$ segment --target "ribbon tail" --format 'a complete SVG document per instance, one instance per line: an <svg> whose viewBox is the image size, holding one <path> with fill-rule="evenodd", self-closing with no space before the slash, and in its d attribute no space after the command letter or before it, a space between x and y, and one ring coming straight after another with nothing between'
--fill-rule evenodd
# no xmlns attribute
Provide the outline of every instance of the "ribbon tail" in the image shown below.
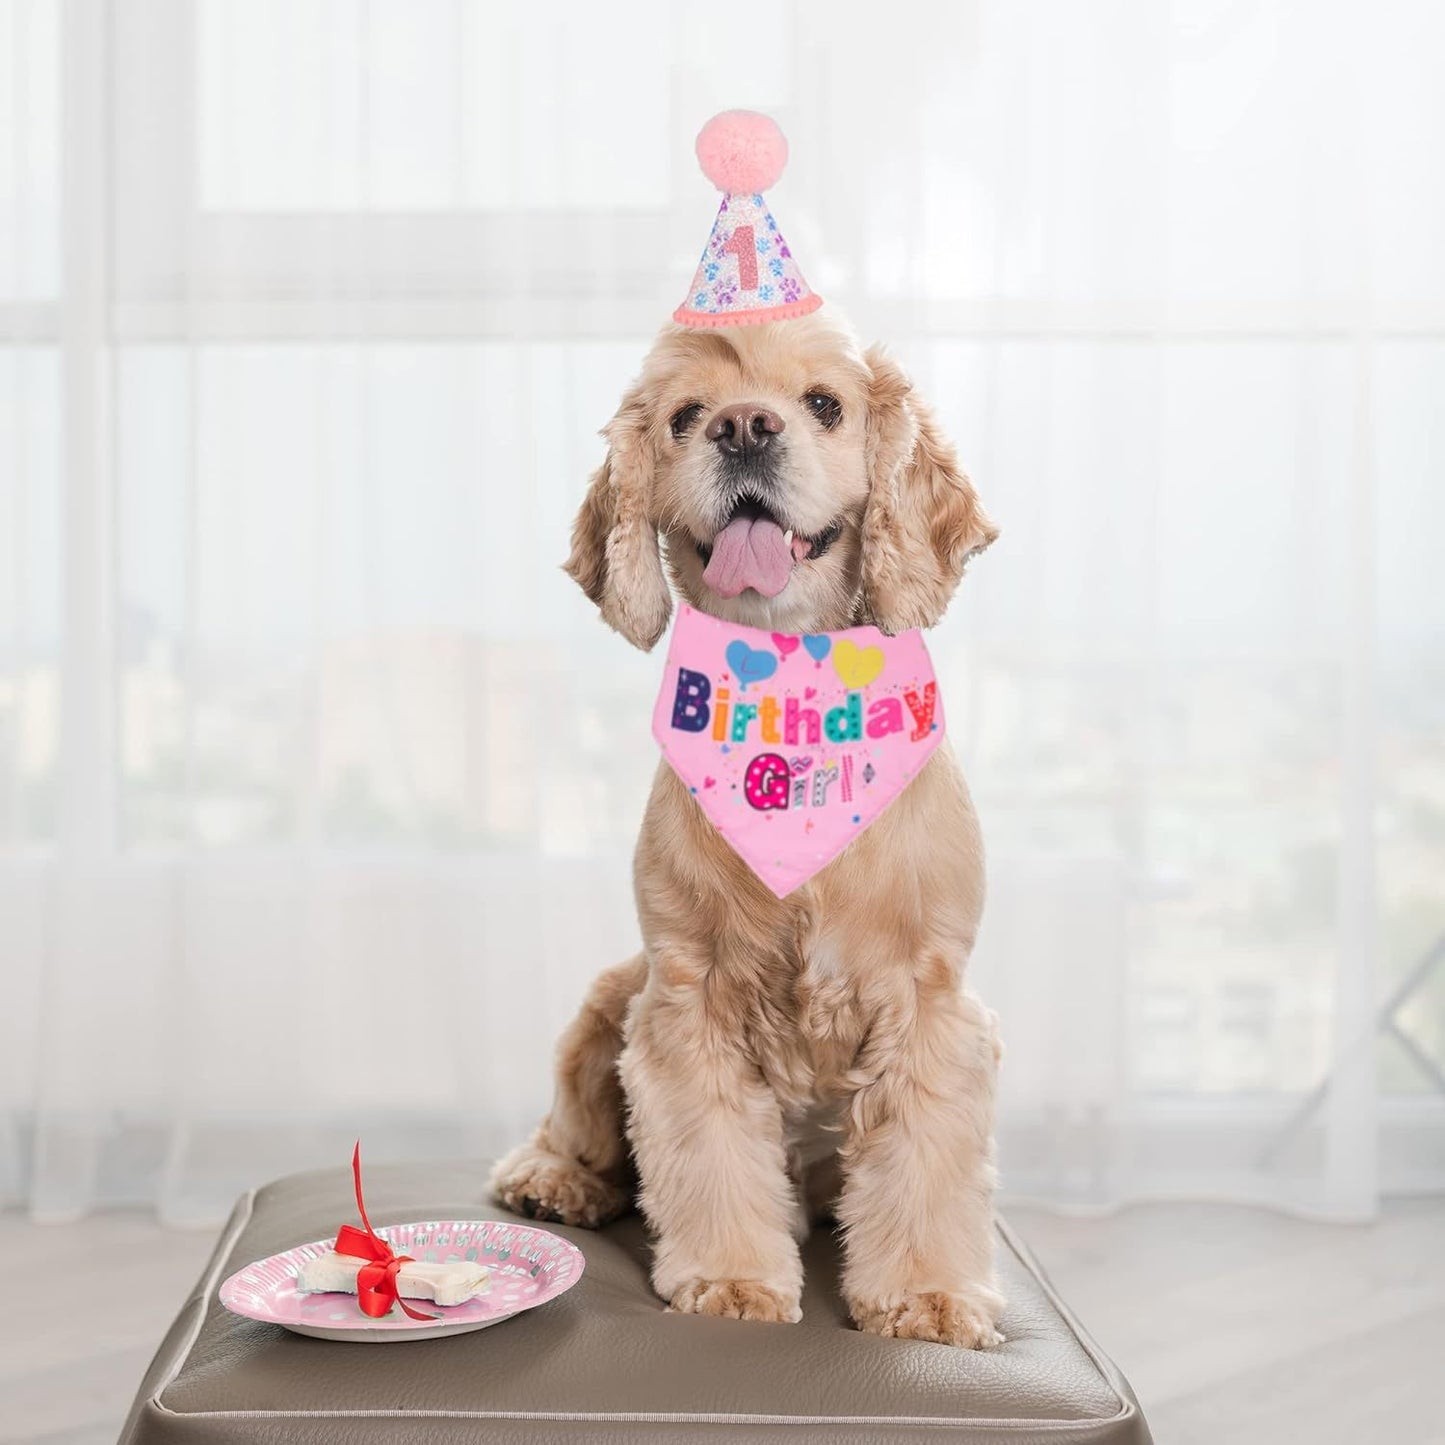
<svg viewBox="0 0 1445 1445"><path fill-rule="evenodd" d="M369 1317L381 1318L389 1314L396 1303L409 1318L418 1321L434 1321L441 1317L414 1309L402 1299L396 1282L403 1263L411 1262L411 1257L395 1254L389 1244L375 1233L366 1212L362 1187L358 1140L354 1148L352 1166L357 1208L365 1228L365 1234L349 1225L341 1227L334 1248L341 1253L370 1260L359 1268L357 1275L357 1296L359 1308Z"/></svg>
<svg viewBox="0 0 1445 1445"><path fill-rule="evenodd" d="M367 1234L373 1238L377 1238L365 1209L362 1186L358 1139L355 1143L352 1164L355 1196L358 1210Z"/></svg>
<svg viewBox="0 0 1445 1445"><path fill-rule="evenodd" d="M439 1319L440 1316L419 1311L408 1305L401 1295L399 1288L398 1279L403 1264L413 1262L411 1256L399 1255L387 1266L388 1276L388 1284L396 1303L408 1317L418 1321Z"/></svg>

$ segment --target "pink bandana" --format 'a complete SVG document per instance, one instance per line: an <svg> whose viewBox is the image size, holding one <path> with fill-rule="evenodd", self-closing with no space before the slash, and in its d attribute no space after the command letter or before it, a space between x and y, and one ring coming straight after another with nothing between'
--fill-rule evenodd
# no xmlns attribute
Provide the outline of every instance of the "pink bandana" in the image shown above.
<svg viewBox="0 0 1445 1445"><path fill-rule="evenodd" d="M826 866L901 793L934 750L944 734L944 715L931 660L918 630L889 638L870 626L803 636L768 633L716 619L683 605L670 640L663 683L654 712L653 732L668 761L730 844L777 896L784 897Z"/></svg>

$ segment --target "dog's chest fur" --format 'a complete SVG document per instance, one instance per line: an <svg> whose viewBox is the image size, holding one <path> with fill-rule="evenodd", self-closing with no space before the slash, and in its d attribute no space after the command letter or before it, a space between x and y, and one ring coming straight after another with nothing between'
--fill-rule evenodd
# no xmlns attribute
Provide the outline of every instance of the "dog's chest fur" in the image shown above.
<svg viewBox="0 0 1445 1445"><path fill-rule="evenodd" d="M921 991L958 985L981 903L981 867L976 824L960 777L945 743L886 811L822 871L785 899L774 898L715 828L665 760L660 765L638 849L639 906L645 936L661 986L679 1000L690 999L709 1036L747 1053L790 1119L856 1090L856 1075L877 1019L916 1007Z"/></svg>
<svg viewBox="0 0 1445 1445"><path fill-rule="evenodd" d="M778 974L761 994L773 1003L760 1009L753 1022L752 1050L762 1063L771 1085L787 1113L800 1116L836 1100L866 1032L866 1020L859 988L840 949L826 935L802 942L791 958L779 961Z"/></svg>

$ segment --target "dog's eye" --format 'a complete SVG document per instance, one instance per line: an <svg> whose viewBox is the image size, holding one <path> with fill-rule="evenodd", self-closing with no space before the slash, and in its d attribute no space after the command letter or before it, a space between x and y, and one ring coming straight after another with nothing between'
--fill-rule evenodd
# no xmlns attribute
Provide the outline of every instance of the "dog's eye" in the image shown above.
<svg viewBox="0 0 1445 1445"><path fill-rule="evenodd" d="M825 429L830 430L836 427L842 419L842 407L837 398L826 392L814 391L809 393L803 398L804 404Z"/></svg>
<svg viewBox="0 0 1445 1445"><path fill-rule="evenodd" d="M679 410L671 419L670 427L673 437L679 439L685 436L701 415L703 408L700 403L690 403Z"/></svg>

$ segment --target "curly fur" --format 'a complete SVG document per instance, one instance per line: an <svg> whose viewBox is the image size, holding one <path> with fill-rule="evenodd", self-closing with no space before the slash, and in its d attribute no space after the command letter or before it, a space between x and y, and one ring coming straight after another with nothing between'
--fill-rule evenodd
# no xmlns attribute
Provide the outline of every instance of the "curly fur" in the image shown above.
<svg viewBox="0 0 1445 1445"><path fill-rule="evenodd" d="M963 778L945 744L890 809L811 882L779 901L729 848L667 765L659 766L636 851L635 890L645 952L602 975L559 1046L555 1103L533 1138L496 1166L493 1189L514 1210L594 1226L624 1209L634 1192L656 1236L653 1286L674 1309L782 1322L800 1317L800 1220L821 1166L838 1182L829 1206L845 1233L844 1293L861 1329L973 1347L995 1344L1001 1303L992 1268L993 1104L998 1045L993 1017L962 985L983 904L983 856L977 821ZM648 649L667 626L670 587L703 611L790 633L831 630L868 620L889 633L938 621L971 557L997 535L952 449L899 367L877 347L864 352L827 314L732 332L664 330L606 432L610 456L593 478L577 519L567 568L614 629ZM747 397L786 419L782 477L789 514L805 534L841 518L842 533L823 557L800 564L780 596L721 599L707 589L697 548L721 526L715 451L699 433L673 438L668 419L693 400L713 408ZM817 426L802 399L822 386L841 400L844 420L832 432Z"/></svg>

